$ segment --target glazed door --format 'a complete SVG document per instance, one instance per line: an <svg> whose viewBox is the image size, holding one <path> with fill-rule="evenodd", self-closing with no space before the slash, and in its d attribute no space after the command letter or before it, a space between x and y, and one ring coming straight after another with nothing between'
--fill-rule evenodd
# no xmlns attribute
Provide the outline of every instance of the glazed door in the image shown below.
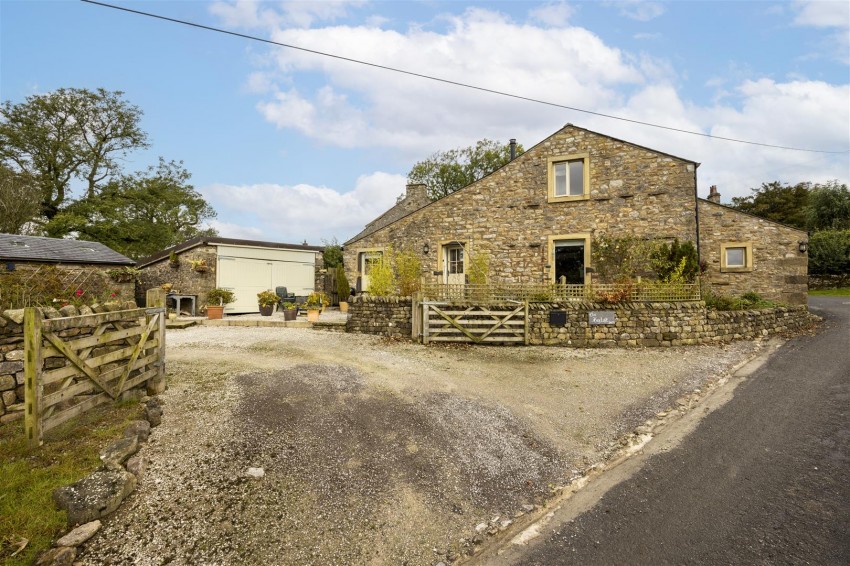
<svg viewBox="0 0 850 566"><path fill-rule="evenodd" d="M555 242L555 280L558 284L565 280L567 284L585 284L585 240L565 240Z"/></svg>
<svg viewBox="0 0 850 566"><path fill-rule="evenodd" d="M462 245L458 244L452 244L444 247L444 264L445 284L461 285L465 284L464 250Z"/></svg>

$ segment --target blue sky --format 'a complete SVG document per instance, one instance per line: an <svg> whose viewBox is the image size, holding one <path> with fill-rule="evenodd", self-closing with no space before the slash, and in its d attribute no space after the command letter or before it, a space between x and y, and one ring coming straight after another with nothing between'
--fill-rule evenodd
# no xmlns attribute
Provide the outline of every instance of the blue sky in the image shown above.
<svg viewBox="0 0 850 566"><path fill-rule="evenodd" d="M825 154L761 148L691 136L476 92L77 2L1 0L0 5L0 98L15 102L62 87L101 88L124 91L126 99L144 110L143 127L150 135L152 148L132 155L124 166L130 171L141 169L162 157L184 160L194 183L219 213L213 225L225 236L317 244L336 236L342 242L396 201L412 164L438 150L468 145L483 137L504 141L515 137L528 148L569 122L700 162L699 182L703 195L715 183L726 201L765 181L850 181L850 2L753 2L270 2L138 1L113 0L118 5L594 111L719 135L787 146L843 151Z"/></svg>

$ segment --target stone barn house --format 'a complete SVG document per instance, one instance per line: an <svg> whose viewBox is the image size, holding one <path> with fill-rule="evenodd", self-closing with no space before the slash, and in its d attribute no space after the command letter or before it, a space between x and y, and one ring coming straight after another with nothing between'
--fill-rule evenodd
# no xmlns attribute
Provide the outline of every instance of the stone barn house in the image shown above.
<svg viewBox="0 0 850 566"><path fill-rule="evenodd" d="M218 287L234 291L237 301L225 307L225 313L232 314L258 312L257 293L282 287L299 297L305 297L322 285L323 261L322 256L323 248L315 246L214 237L196 237L139 261L140 293L143 297L147 290L170 282L173 294L194 299L197 315L205 309L207 292ZM181 301L181 311L188 309L192 303Z"/></svg>
<svg viewBox="0 0 850 566"><path fill-rule="evenodd" d="M409 186L406 198L343 245L347 274L361 292L367 290L370 267L389 245L414 250L421 258L424 283L466 283L468 248L487 255L492 280L511 283L544 283L564 280L572 284L588 284L593 276L591 252L599 236L691 241L708 267L704 276L718 293L737 295L750 291L786 304L807 303L807 257L805 252L806 232L723 207L715 188L707 200L698 197L696 162L568 124L493 173L433 203L424 198L423 186Z"/></svg>
<svg viewBox="0 0 850 566"><path fill-rule="evenodd" d="M124 269L134 267L135 261L98 242L7 234L0 234L0 310L31 305L41 306L44 301L54 299L60 304L71 299L88 304L113 300L133 300L135 284L132 272Z"/></svg>

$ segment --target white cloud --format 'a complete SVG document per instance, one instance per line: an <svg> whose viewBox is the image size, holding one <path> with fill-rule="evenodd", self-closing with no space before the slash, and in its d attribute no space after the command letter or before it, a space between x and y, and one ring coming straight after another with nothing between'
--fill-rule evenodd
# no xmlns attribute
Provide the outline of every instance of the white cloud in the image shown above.
<svg viewBox="0 0 850 566"><path fill-rule="evenodd" d="M626 0L616 3L620 8L620 14L626 17L636 20L645 22L657 18L666 12L665 8L661 3L641 0Z"/></svg>
<svg viewBox="0 0 850 566"><path fill-rule="evenodd" d="M561 1L549 3L532 9L529 13L530 18L546 26L562 27L567 25L570 18L575 12L575 8L566 2Z"/></svg>
<svg viewBox="0 0 850 566"><path fill-rule="evenodd" d="M379 172L358 177L353 189L346 192L331 188L304 184L288 185L272 184L238 185L215 184L201 189L202 194L216 208L227 208L231 222L212 222L213 226L225 237L261 239L300 244L303 240L316 244L335 236L342 242L359 232L363 226L393 206L398 195L403 193L406 182L405 176Z"/></svg>
<svg viewBox="0 0 850 566"><path fill-rule="evenodd" d="M637 33L633 35L633 39L640 40L654 40L659 39L662 35L659 33Z"/></svg>
<svg viewBox="0 0 850 566"><path fill-rule="evenodd" d="M795 7L799 10L795 18L794 23L798 25L820 27L825 27L850 28L850 3L842 0L796 0Z"/></svg>
<svg viewBox="0 0 850 566"><path fill-rule="evenodd" d="M270 28L281 26L309 27L316 22L327 21L334 21L348 15L350 7L362 6L365 2L361 0L333 0L311 1L301 0L282 2L271 5L254 0L235 0L230 2L220 1L213 2L210 7L210 12L228 26L252 28L257 27L265 27Z"/></svg>

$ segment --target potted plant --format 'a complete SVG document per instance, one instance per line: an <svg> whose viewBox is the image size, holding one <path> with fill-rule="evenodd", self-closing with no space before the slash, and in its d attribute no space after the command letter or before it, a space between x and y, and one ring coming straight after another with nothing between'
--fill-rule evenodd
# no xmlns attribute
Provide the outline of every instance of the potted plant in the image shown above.
<svg viewBox="0 0 850 566"><path fill-rule="evenodd" d="M235 302L235 296L233 292L229 290L221 288L215 288L208 292L206 297L207 305L207 313L208 319L222 319L225 305Z"/></svg>
<svg viewBox="0 0 850 566"><path fill-rule="evenodd" d="M294 302L282 302L282 309L285 321L292 321L296 320L297 316L297 306Z"/></svg>
<svg viewBox="0 0 850 566"><path fill-rule="evenodd" d="M205 259L200 259L198 260L190 260L190 263L194 271L200 273L206 273L209 268L207 264Z"/></svg>
<svg viewBox="0 0 850 566"><path fill-rule="evenodd" d="M270 290L266 290L257 294L258 301L260 312L262 316L271 316L275 306L279 300L279 298L275 293Z"/></svg>
<svg viewBox="0 0 850 566"><path fill-rule="evenodd" d="M180 265L180 261L177 255L173 250L169 255L169 266L174 269L178 269Z"/></svg>
<svg viewBox="0 0 850 566"><path fill-rule="evenodd" d="M308 311L308 322L317 322L322 308L322 297L323 293L319 292L312 292L307 298L303 306Z"/></svg>
<svg viewBox="0 0 850 566"><path fill-rule="evenodd" d="M350 293L350 287L346 276L344 267L341 265L337 267L336 276L336 284L340 311L344 313L348 312L348 300Z"/></svg>

